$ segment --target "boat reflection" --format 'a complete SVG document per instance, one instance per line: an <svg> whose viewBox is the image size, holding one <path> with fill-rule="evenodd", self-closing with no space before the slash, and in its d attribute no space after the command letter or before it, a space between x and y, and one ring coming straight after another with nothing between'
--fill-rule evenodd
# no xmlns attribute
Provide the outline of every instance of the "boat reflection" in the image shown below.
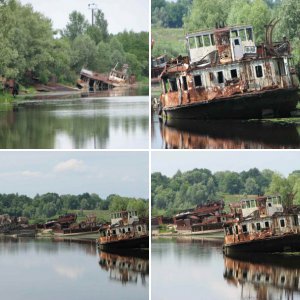
<svg viewBox="0 0 300 300"><path fill-rule="evenodd" d="M169 120L164 124L159 122L161 136L163 141L163 148L168 149L240 149L263 148L300 148L300 125L294 125L264 124L257 122L231 121L201 121L191 120L187 121L183 120Z"/></svg>
<svg viewBox="0 0 300 300"><path fill-rule="evenodd" d="M259 256L255 255L255 261L254 258L245 260L224 257L225 266L224 277L228 284L241 288L241 292L240 300L248 299L264 300L279 299L299 299L300 295L300 280L299 282L300 272L299 257L288 257L277 255Z"/></svg>
<svg viewBox="0 0 300 300"><path fill-rule="evenodd" d="M135 254L138 256L128 256L116 254L109 253L102 251L98 253L100 258L99 263L101 269L106 270L109 274L109 279L113 281L119 281L124 285L128 283L138 284L140 280L142 285L147 285L147 279L149 275L149 261L141 252L141 255Z"/></svg>

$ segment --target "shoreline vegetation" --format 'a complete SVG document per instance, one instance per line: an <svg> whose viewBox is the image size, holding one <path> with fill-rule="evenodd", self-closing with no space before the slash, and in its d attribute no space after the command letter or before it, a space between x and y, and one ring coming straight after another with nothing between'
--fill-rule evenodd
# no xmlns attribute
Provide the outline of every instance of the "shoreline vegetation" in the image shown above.
<svg viewBox="0 0 300 300"><path fill-rule="evenodd" d="M148 77L149 69L148 58L149 48L148 44L149 31L134 32L125 30L116 34L108 33L108 24L102 11L98 9L94 11L94 25L90 24L80 12L74 11L70 13L68 22L65 28L53 29L52 21L39 12L34 11L33 7L29 4L23 5L19 0L2 0L0 4L0 18L5 25L0 28L1 44L0 54L2 58L0 64L0 79L2 83L0 90L4 90L5 80L14 80L20 87L20 93L15 99L23 99L37 94L36 85L61 85L72 89L76 87L76 81L79 77L80 69L85 68L100 73L107 73L116 66L129 65L128 73L136 75L137 86L148 84ZM11 95L0 92L0 104L14 100Z"/></svg>

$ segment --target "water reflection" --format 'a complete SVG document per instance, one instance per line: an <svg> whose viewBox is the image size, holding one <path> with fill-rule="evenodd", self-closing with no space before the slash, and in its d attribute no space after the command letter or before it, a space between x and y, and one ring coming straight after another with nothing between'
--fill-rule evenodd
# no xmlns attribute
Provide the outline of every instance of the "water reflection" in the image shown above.
<svg viewBox="0 0 300 300"><path fill-rule="evenodd" d="M92 98L84 98L69 100L29 101L18 106L18 110L14 111L0 112L1 121L0 124L0 148L18 148L22 149L35 148L45 148L49 149L54 148L90 148L148 148L148 96L138 96L136 97Z"/></svg>
<svg viewBox="0 0 300 300"><path fill-rule="evenodd" d="M277 299L298 299L300 296L300 280L299 282L300 273L299 258L288 257L268 256L261 257L261 262L257 262L257 255L255 261L252 259L246 261L234 259L226 257L224 259L225 266L224 277L227 283L241 289L241 300L246 299L266 300Z"/></svg>
<svg viewBox="0 0 300 300"><path fill-rule="evenodd" d="M109 273L109 279L113 281L117 281L123 284L132 283L137 284L140 280L142 285L147 285L147 278L149 274L149 261L146 256L141 253L135 253L136 256L133 256L114 254L101 251L99 254L99 264L101 268Z"/></svg>
<svg viewBox="0 0 300 300"><path fill-rule="evenodd" d="M230 121L202 121L190 120L186 121L180 120L168 120L166 124L159 122L157 115L153 115L152 122L152 148L179 149L240 149L263 148L300 148L300 125L292 125L264 124L256 122Z"/></svg>

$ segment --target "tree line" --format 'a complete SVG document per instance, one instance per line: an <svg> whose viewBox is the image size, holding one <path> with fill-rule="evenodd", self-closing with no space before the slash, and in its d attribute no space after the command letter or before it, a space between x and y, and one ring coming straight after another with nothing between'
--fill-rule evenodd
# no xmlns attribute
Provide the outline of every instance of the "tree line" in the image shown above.
<svg viewBox="0 0 300 300"><path fill-rule="evenodd" d="M138 80L142 80L148 77L148 32L138 32L126 31L113 35L108 32L108 24L102 11L97 9L94 14L94 26L90 24L80 12L74 11L70 14L68 23L64 29L53 30L52 21L39 12L35 12L30 4L23 5L17 0L0 0L0 37L1 41L0 54L0 76L12 79L16 79L23 84L29 84L33 79L45 83L51 80L61 82L74 83L79 74L80 69L84 67L102 73L107 72L118 63L121 65L127 63L130 67L129 72L136 74Z"/></svg>
<svg viewBox="0 0 300 300"><path fill-rule="evenodd" d="M274 31L274 41L282 41L283 36L286 36L291 42L293 52L296 64L300 64L300 39L299 35L300 25L300 1L288 0L217 0L213 1L209 0L178 0L175 2L169 2L165 0L152 0L152 25L155 30L156 27L175 28L184 28L185 32L209 29L215 27L218 22L225 22L226 25L243 25L241 24L253 25L256 43L260 43L264 42L265 32L265 27L272 19L279 19L279 22ZM166 51L169 55L168 49L160 49L161 53ZM173 23L169 20L177 20ZM183 6L185 8L178 9Z"/></svg>
<svg viewBox="0 0 300 300"><path fill-rule="evenodd" d="M16 193L10 194L0 194L0 214L7 214L18 217L23 216L37 220L45 220L67 212L71 210L107 210L111 211L132 210L136 210L139 216L148 216L148 200L140 198L126 197L114 194L109 195L107 198L103 199L97 194L93 193L85 193L77 195L66 194L64 195L60 195L56 193L48 193L31 197L24 195L20 195Z"/></svg>
<svg viewBox="0 0 300 300"><path fill-rule="evenodd" d="M287 178L274 171L267 169L261 171L255 167L246 171L239 172L225 171L220 171L213 173L207 169L196 169L185 172L178 171L174 176L170 177L164 175L159 172L152 173L151 180L151 199L152 211L154 215L162 210L171 215L176 212L186 209L194 207L199 204L204 204L210 201L222 199L226 195L234 195L238 194L242 197L249 195L280 194L286 204L292 195L294 199L294 203L300 204L300 170L294 171Z"/></svg>

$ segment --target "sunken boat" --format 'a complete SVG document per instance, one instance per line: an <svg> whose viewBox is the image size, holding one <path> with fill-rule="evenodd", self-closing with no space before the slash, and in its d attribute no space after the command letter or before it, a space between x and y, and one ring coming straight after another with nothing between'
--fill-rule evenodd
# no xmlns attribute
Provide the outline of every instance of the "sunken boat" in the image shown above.
<svg viewBox="0 0 300 300"><path fill-rule="evenodd" d="M251 254L258 253L293 252L300 251L300 206L292 206L288 208L284 208L280 196L262 196L255 199L245 199L240 201L240 203L232 205L231 208L234 212L235 218L231 221L224 224L225 235L224 240L223 251L225 255L232 256L241 255L241 253Z"/></svg>
<svg viewBox="0 0 300 300"><path fill-rule="evenodd" d="M136 78L134 74L128 75L128 68L129 68L128 64L124 64L121 69L117 69L118 64L108 73L110 74L100 73L86 69L82 69L80 73L80 77L77 81L77 87L87 93L108 90L118 87L128 87L136 82Z"/></svg>
<svg viewBox="0 0 300 300"><path fill-rule="evenodd" d="M264 44L256 45L252 25L232 26L226 26L218 24L215 29L200 31L186 34L188 56L184 57L180 56L169 61L160 76L162 88L162 93L160 99L160 114L165 120L170 119L247 119L269 117L289 117L296 108L299 98L298 91L299 81L292 63L291 47L289 41L284 37L281 42L273 42L272 37L273 30L278 21L272 20L266 27L266 36Z"/></svg>
<svg viewBox="0 0 300 300"><path fill-rule="evenodd" d="M112 213L111 218L111 224L107 225L103 225L99 230L100 236L97 242L99 249L111 252L112 251L122 251L128 249L149 248L149 234L147 221L139 218L136 211L121 211Z"/></svg>

